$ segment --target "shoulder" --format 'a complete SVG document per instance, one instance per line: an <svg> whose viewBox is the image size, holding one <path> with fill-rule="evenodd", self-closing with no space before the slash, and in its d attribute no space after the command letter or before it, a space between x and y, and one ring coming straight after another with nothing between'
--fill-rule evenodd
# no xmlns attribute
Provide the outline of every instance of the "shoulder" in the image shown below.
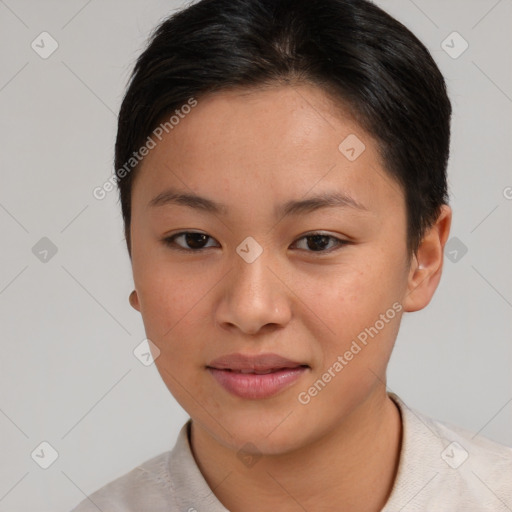
<svg viewBox="0 0 512 512"><path fill-rule="evenodd" d="M422 420L431 427L432 431L436 434L442 445L443 449L440 454L442 461L451 469L461 468L466 464L475 475L479 472L483 475L493 474L493 484L498 488L512 489L512 448L491 440L467 429L430 418L422 414L417 413Z"/></svg>
<svg viewBox="0 0 512 512"><path fill-rule="evenodd" d="M191 419L183 425L177 437L176 442L172 450L153 457L124 475L109 483L86 498L76 507L71 512L139 512L143 511L160 512L193 512L197 510L207 510L211 512L228 512L209 487L195 461L190 444L190 433Z"/></svg>
<svg viewBox="0 0 512 512"><path fill-rule="evenodd" d="M173 494L168 469L170 451L160 454L142 463L127 473L112 481L87 497L70 512L97 512L101 510L112 512L126 512L146 510L150 504L152 512L169 512L173 510L169 501Z"/></svg>
<svg viewBox="0 0 512 512"><path fill-rule="evenodd" d="M474 487L478 480L482 487L487 487L498 496L502 495L508 499L507 503L512 504L512 447L506 446L463 428L432 419L428 419L431 423L432 427L437 433L440 439L444 440L444 447L441 453L441 457L450 470L457 470L461 480ZM427 422L427 417L423 417Z"/></svg>
<svg viewBox="0 0 512 512"><path fill-rule="evenodd" d="M395 506L404 506L407 501L407 511L435 511L462 510L466 512L499 511L507 511L512 504L512 448L502 445L470 431L429 417L405 405L395 394L393 399L398 406L402 415L403 432L402 449L396 481L389 504Z"/></svg>
<svg viewBox="0 0 512 512"><path fill-rule="evenodd" d="M467 457L471 456L475 462L482 467L488 465L504 465L512 468L512 448L496 442L461 427L448 424L444 422L429 419L431 423L441 437L445 439L451 439L454 444L451 450L447 450L445 457L449 458L454 456L460 448L460 447L467 451Z"/></svg>

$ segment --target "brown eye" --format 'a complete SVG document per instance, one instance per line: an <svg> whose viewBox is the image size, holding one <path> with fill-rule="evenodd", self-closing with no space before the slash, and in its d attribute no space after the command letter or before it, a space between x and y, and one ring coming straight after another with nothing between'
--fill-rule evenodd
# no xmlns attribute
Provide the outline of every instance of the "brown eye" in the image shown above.
<svg viewBox="0 0 512 512"><path fill-rule="evenodd" d="M306 240L306 247L303 249L309 252L319 252L328 253L350 243L346 240L342 240L334 236L321 233L311 233L300 238L299 241ZM335 245L328 248L331 243Z"/></svg>
<svg viewBox="0 0 512 512"><path fill-rule="evenodd" d="M206 248L207 248L206 243L211 237L203 233L191 232L182 232L174 235L163 240L164 243L174 249L192 252L198 252ZM181 243L177 243L176 240L181 240Z"/></svg>
<svg viewBox="0 0 512 512"><path fill-rule="evenodd" d="M164 244L175 250L190 252L200 252L205 249L215 247L211 245L207 247L208 240L215 240L211 237L203 233L193 232L181 232L163 239ZM351 242L323 233L311 233L300 238L294 245L298 245L300 241L306 240L305 247L298 247L302 250L314 253L330 253L347 245Z"/></svg>

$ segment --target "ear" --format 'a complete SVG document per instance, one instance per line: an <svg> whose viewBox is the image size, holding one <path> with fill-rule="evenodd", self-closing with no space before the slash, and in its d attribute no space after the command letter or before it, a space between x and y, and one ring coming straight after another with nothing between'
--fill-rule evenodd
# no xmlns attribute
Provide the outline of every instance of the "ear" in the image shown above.
<svg viewBox="0 0 512 512"><path fill-rule="evenodd" d="M425 308L430 302L439 283L441 277L444 253L444 248L450 231L452 216L452 209L447 205L443 205L441 212L436 222L426 233L421 242L415 255L413 256L409 273L407 291L403 299L402 303L406 312L412 312Z"/></svg>
<svg viewBox="0 0 512 512"><path fill-rule="evenodd" d="M140 312L140 305L138 296L136 290L134 290L130 293L129 297L129 301L131 306L135 309Z"/></svg>

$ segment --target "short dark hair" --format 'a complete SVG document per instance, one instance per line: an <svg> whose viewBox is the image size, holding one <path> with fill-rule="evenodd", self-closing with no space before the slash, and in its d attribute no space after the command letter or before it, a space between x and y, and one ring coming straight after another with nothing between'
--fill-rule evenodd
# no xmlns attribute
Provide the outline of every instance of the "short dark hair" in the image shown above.
<svg viewBox="0 0 512 512"><path fill-rule="evenodd" d="M120 110L115 148L115 169L121 169L164 118L193 98L223 90L271 85L275 83L310 83L318 86L351 110L358 123L377 140L380 154L387 173L400 184L404 193L407 212L407 246L409 258L415 253L427 229L437 220L443 204L448 204L446 169L449 155L451 106L443 76L426 47L402 24L368 0L200 0L167 18L153 31L146 48L137 60ZM116 173L128 249L131 257L130 225L132 184L138 165L129 172Z"/></svg>

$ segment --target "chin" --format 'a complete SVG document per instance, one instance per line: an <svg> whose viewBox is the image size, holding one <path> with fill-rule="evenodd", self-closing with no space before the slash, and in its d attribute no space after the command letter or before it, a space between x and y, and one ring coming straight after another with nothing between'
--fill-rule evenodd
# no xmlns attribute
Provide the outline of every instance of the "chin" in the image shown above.
<svg viewBox="0 0 512 512"><path fill-rule="evenodd" d="M232 437L221 427L217 424L209 421L207 427L210 432L218 441L236 451L244 451L267 455L281 455L295 450L308 443L314 434L304 420L297 417L293 419L294 413L287 416L293 408L284 408L277 414L265 415L260 412L253 415L242 412L238 414L230 413L225 415L222 424L228 430Z"/></svg>

